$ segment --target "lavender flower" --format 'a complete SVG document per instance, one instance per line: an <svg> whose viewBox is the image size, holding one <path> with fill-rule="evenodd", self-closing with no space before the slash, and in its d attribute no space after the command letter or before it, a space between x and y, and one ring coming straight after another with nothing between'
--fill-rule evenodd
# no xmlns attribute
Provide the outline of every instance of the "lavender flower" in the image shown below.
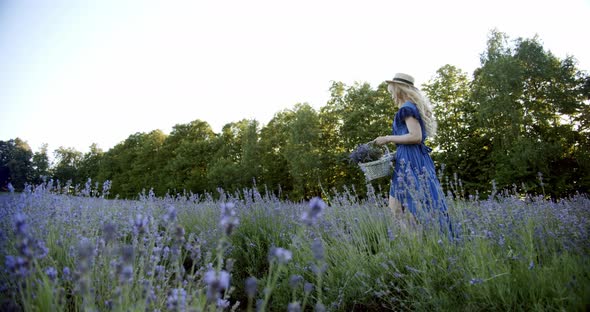
<svg viewBox="0 0 590 312"><path fill-rule="evenodd" d="M322 274L327 270L327 264L324 262L319 265L314 263L312 265L311 263L310 269L313 273L317 275Z"/></svg>
<svg viewBox="0 0 590 312"><path fill-rule="evenodd" d="M62 271L63 278L66 282L67 281L71 280L71 273L69 267L65 266L67 267L64 267Z"/></svg>
<svg viewBox="0 0 590 312"><path fill-rule="evenodd" d="M170 205L169 207L168 205L168 209L166 212L162 217L166 223L173 222L176 220L177 212L176 213L176 208L173 207L175 206Z"/></svg>
<svg viewBox="0 0 590 312"><path fill-rule="evenodd" d="M324 259L324 249L321 240L317 239L316 240L315 239L311 245L311 248L313 255L315 259L320 261Z"/></svg>
<svg viewBox="0 0 590 312"><path fill-rule="evenodd" d="M125 245L120 248L121 259L123 263L128 264L129 264L133 263L134 257L134 251L133 246L129 245Z"/></svg>
<svg viewBox="0 0 590 312"><path fill-rule="evenodd" d="M14 217L13 221L14 225L14 231L17 236L26 237L28 228L26 221L26 217L25 215L21 213L17 213Z"/></svg>
<svg viewBox="0 0 590 312"><path fill-rule="evenodd" d="M56 280L57 276L57 270L53 267L48 267L45 271L46 274L53 283Z"/></svg>
<svg viewBox="0 0 590 312"><path fill-rule="evenodd" d="M155 271L156 277L159 279L164 279L165 274L166 270L164 266L160 265L156 265L154 269Z"/></svg>
<svg viewBox="0 0 590 312"><path fill-rule="evenodd" d="M257 279L254 277L248 277L245 282L245 291L249 299L255 297L257 290Z"/></svg>
<svg viewBox="0 0 590 312"><path fill-rule="evenodd" d="M277 248L273 247L270 251L269 258L269 262L275 261L276 260L280 264L285 264L289 262L292 258L292 252L286 249L282 248Z"/></svg>
<svg viewBox="0 0 590 312"><path fill-rule="evenodd" d="M304 285L304 292L307 296L308 295L313 291L314 287L315 286L311 283L307 282Z"/></svg>
<svg viewBox="0 0 590 312"><path fill-rule="evenodd" d="M187 293L185 289L181 288L176 288L171 290L167 298L167 304L166 306L168 310L175 311L185 311L186 309L187 297Z"/></svg>
<svg viewBox="0 0 590 312"><path fill-rule="evenodd" d="M111 187L111 183L112 184L110 180L105 180L102 187L102 195L103 197L108 196Z"/></svg>
<svg viewBox="0 0 590 312"><path fill-rule="evenodd" d="M299 302L293 302L288 304L288 308L287 311L290 312L300 312L301 310L301 306Z"/></svg>
<svg viewBox="0 0 590 312"><path fill-rule="evenodd" d="M5 266L7 271L20 277L25 277L28 275L29 271L29 267L30 263L27 259L22 257L6 256L5 259Z"/></svg>
<svg viewBox="0 0 590 312"><path fill-rule="evenodd" d="M107 222L103 224L102 231L103 237L106 243L116 240L117 236L116 230L117 230L115 225L109 222Z"/></svg>
<svg viewBox="0 0 590 312"><path fill-rule="evenodd" d="M388 239L391 241L394 241L395 239L395 235L391 229L389 227L387 230Z"/></svg>
<svg viewBox="0 0 590 312"><path fill-rule="evenodd" d="M175 226L174 237L175 242L179 243L177 247L181 247L179 245L183 243L185 240L184 235L185 237L185 229L180 225Z"/></svg>
<svg viewBox="0 0 590 312"><path fill-rule="evenodd" d="M124 265L120 273L119 277L121 282L124 283L130 283L133 279L134 270L132 265L126 264L128 265Z"/></svg>
<svg viewBox="0 0 590 312"><path fill-rule="evenodd" d="M87 239L82 239L84 240L81 240L79 244L78 243L77 253L79 260L82 261L88 260L94 256L94 247L91 241Z"/></svg>
<svg viewBox="0 0 590 312"><path fill-rule="evenodd" d="M356 164L360 163L364 163L377 160L381 157L383 153L381 149L372 144L368 144L364 143L366 144L361 144L357 146L353 152L349 156L349 162Z"/></svg>
<svg viewBox="0 0 590 312"><path fill-rule="evenodd" d="M134 233L137 234L142 234L147 232L148 230L149 221L148 217L144 217L140 214L137 214L135 219L134 222Z"/></svg>
<svg viewBox="0 0 590 312"><path fill-rule="evenodd" d="M226 203L221 205L221 212L222 210L220 224L226 235L229 236L233 231L239 224L239 220L236 216L235 207L233 203Z"/></svg>
<svg viewBox="0 0 590 312"><path fill-rule="evenodd" d="M483 280L478 278L472 278L469 283L471 284L469 285L475 285L483 283Z"/></svg>
<svg viewBox="0 0 590 312"><path fill-rule="evenodd" d="M217 301L217 307L220 308L224 309L229 307L230 306L230 302L228 300L220 298L218 298Z"/></svg>
<svg viewBox="0 0 590 312"><path fill-rule="evenodd" d="M316 303L316 304L314 308L314 311L319 312L325 312L326 310L325 306L320 302Z"/></svg>
<svg viewBox="0 0 590 312"><path fill-rule="evenodd" d="M310 226L316 224L318 220L322 215L324 209L325 209L326 205L320 197L315 197L310 200L309 206L307 210L303 212L302 219L303 223Z"/></svg>
<svg viewBox="0 0 590 312"><path fill-rule="evenodd" d="M300 275L292 275L290 278L289 282L289 286L294 289L298 287L303 281L303 277Z"/></svg>
<svg viewBox="0 0 590 312"><path fill-rule="evenodd" d="M230 281L230 275L227 271L223 271L223 270L218 273L211 269L204 275L204 280L207 285L207 298L209 302L214 302L218 299L218 295L221 290L225 290L229 289Z"/></svg>

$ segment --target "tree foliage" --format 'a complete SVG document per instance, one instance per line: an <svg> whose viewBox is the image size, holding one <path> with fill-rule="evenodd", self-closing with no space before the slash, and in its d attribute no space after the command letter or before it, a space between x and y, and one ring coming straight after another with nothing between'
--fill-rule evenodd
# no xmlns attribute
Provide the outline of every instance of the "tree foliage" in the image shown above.
<svg viewBox="0 0 590 312"><path fill-rule="evenodd" d="M22 189L25 183L33 178L33 171L31 159L33 154L28 144L20 138L18 138L5 141L0 141L0 187L6 190L9 182L15 189Z"/></svg>

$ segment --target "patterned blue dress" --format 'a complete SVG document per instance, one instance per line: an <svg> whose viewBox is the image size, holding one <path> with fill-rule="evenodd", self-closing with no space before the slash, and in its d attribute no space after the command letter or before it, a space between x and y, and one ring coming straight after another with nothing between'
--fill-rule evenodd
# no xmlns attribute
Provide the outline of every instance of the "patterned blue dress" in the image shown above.
<svg viewBox="0 0 590 312"><path fill-rule="evenodd" d="M422 139L421 144L398 144L396 148L395 166L390 189L390 195L400 201L405 209L409 210L422 225L440 225L441 229L449 229L452 234L452 228L448 214L445 197L436 174L436 170L430 155L431 149L424 144L426 137L425 126L418 110L414 103L408 101L400 107L393 120L392 135L402 135L410 133L404 119L412 117L418 120L422 130Z"/></svg>

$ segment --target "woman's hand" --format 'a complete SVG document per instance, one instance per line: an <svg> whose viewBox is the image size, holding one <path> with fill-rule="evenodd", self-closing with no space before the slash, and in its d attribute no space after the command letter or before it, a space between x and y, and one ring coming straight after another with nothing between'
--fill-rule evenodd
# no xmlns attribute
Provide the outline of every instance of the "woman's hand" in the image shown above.
<svg viewBox="0 0 590 312"><path fill-rule="evenodd" d="M378 137L374 140L372 141L377 145L382 145L386 144L390 142L390 140L389 136L382 136Z"/></svg>

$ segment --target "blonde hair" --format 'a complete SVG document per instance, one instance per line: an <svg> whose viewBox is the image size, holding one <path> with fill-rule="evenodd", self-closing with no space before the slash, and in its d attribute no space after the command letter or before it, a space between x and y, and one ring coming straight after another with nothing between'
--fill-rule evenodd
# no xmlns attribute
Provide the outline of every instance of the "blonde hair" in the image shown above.
<svg viewBox="0 0 590 312"><path fill-rule="evenodd" d="M391 93L392 97L398 106L403 105L406 100L409 100L416 105L424 124L426 135L432 137L436 136L437 126L436 120L433 113L431 104L428 98L420 92L420 90L410 85L399 83L389 83L387 89Z"/></svg>

